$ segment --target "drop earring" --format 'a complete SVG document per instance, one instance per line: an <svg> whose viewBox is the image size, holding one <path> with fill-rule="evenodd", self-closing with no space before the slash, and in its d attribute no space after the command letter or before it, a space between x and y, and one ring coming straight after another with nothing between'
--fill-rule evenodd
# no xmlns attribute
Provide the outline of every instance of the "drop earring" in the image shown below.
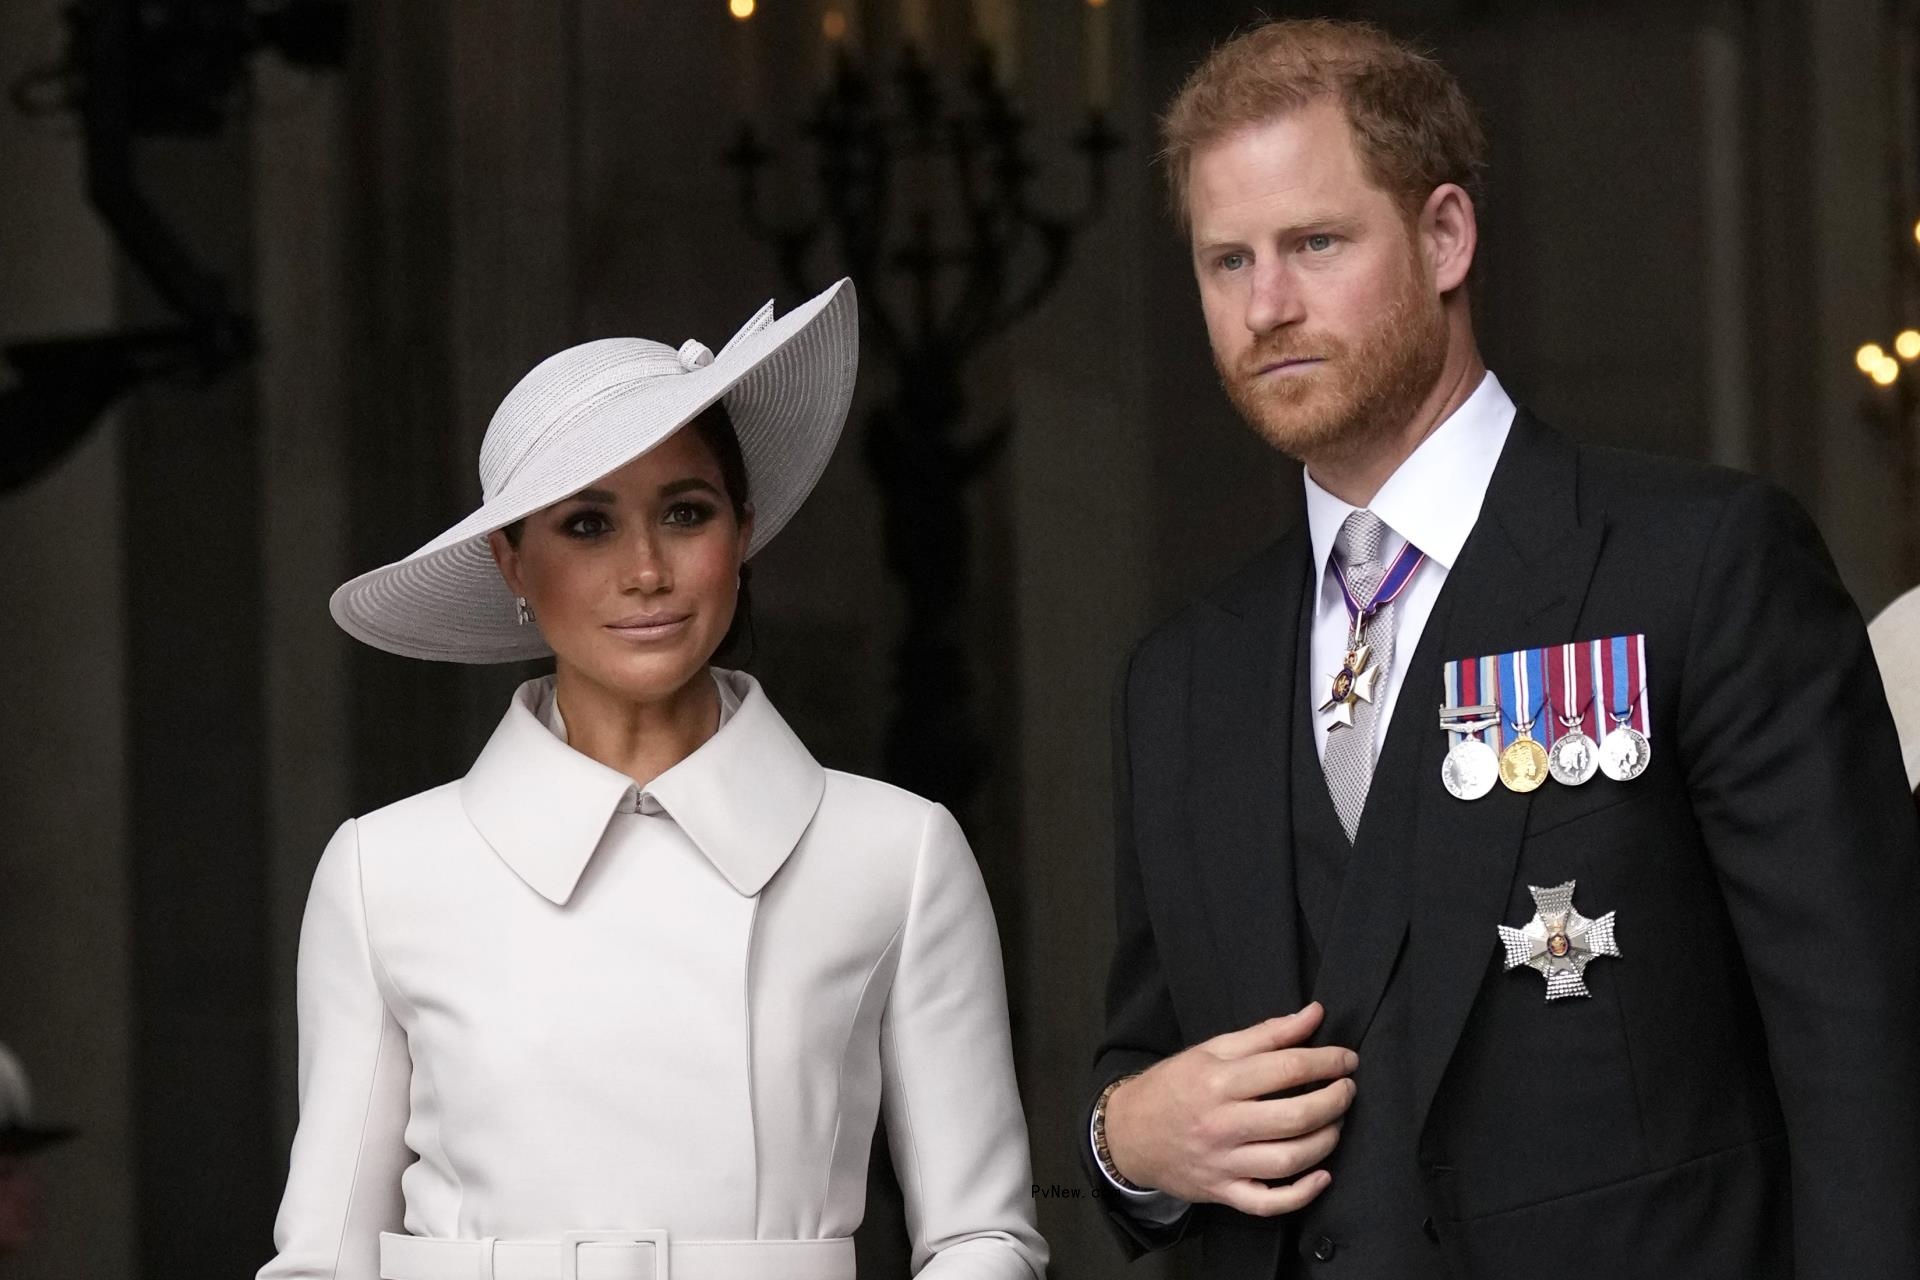
<svg viewBox="0 0 1920 1280"><path fill-rule="evenodd" d="M534 614L525 596L516 596L517 617L519 625L524 626L533 621Z"/></svg>

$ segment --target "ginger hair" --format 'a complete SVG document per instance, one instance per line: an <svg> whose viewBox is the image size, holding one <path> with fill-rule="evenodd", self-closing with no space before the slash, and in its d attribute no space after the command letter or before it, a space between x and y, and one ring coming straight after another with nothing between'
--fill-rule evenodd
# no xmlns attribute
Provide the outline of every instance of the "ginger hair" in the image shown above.
<svg viewBox="0 0 1920 1280"><path fill-rule="evenodd" d="M1430 56L1371 23L1325 19L1275 20L1247 31L1215 49L1185 82L1161 120L1162 148L1159 157L1167 175L1173 215L1182 228L1189 227L1189 175L1195 152L1245 129L1265 124L1315 103L1331 100L1342 108L1369 178L1397 200L1411 219L1436 188L1452 182L1480 204L1488 144L1474 109L1455 77Z"/></svg>

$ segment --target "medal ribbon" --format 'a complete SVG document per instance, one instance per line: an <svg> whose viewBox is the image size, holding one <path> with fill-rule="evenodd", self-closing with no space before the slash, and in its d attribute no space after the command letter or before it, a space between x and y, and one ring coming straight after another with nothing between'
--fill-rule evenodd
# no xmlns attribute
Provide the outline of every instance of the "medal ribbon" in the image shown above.
<svg viewBox="0 0 1920 1280"><path fill-rule="evenodd" d="M1611 729L1616 721L1629 725L1651 739L1650 712L1645 695L1645 634L1626 635L1592 642L1596 684L1604 690L1605 714L1603 729Z"/></svg>
<svg viewBox="0 0 1920 1280"><path fill-rule="evenodd" d="M1424 553L1409 542L1403 548L1380 582L1372 598L1364 603L1358 601L1352 591L1337 556L1330 557L1330 564L1341 590L1356 641L1371 616L1389 604L1403 591L1426 558Z"/></svg>
<svg viewBox="0 0 1920 1280"><path fill-rule="evenodd" d="M1508 661L1502 665L1501 676L1505 677L1510 669L1511 679L1501 679L1499 694L1495 701L1499 708L1503 730L1514 738L1529 737L1540 741L1539 722L1547 701L1543 678L1543 650L1519 650L1503 656ZM1536 689L1540 690L1538 699L1533 695ZM1526 732L1522 734L1521 725L1526 725Z"/></svg>
<svg viewBox="0 0 1920 1280"><path fill-rule="evenodd" d="M1498 722L1477 735L1497 753L1520 734L1514 725L1532 715L1531 737L1549 747L1566 729L1556 717L1580 715L1580 728L1598 743L1613 726L1616 714L1650 739L1650 719L1645 679L1645 634L1635 634L1452 661L1443 666L1443 682L1448 708L1491 704L1497 708ZM1450 747L1473 735L1449 727Z"/></svg>

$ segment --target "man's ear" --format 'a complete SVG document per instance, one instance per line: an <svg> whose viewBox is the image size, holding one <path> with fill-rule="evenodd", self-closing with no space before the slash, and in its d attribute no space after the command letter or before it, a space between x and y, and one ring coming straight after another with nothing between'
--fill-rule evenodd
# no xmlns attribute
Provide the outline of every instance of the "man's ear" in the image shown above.
<svg viewBox="0 0 1920 1280"><path fill-rule="evenodd" d="M1470 196L1461 186L1449 183L1439 187L1431 194L1421 212L1418 232L1424 249L1436 293L1442 295L1453 292L1466 282L1477 250L1477 216Z"/></svg>
<svg viewBox="0 0 1920 1280"><path fill-rule="evenodd" d="M519 554L503 532L495 530L487 535L488 546L495 562L508 586L511 593L517 597L525 595L520 574Z"/></svg>

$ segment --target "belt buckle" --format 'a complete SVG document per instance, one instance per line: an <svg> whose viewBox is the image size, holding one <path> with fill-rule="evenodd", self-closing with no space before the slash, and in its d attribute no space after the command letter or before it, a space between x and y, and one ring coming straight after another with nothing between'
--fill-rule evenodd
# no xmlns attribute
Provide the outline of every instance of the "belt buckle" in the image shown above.
<svg viewBox="0 0 1920 1280"><path fill-rule="evenodd" d="M578 1280L579 1245L590 1242L602 1242L652 1245L654 1261L652 1280L670 1280L668 1232L664 1229L639 1229L635 1230L575 1231L563 1233L559 1238L561 1253L560 1280Z"/></svg>

